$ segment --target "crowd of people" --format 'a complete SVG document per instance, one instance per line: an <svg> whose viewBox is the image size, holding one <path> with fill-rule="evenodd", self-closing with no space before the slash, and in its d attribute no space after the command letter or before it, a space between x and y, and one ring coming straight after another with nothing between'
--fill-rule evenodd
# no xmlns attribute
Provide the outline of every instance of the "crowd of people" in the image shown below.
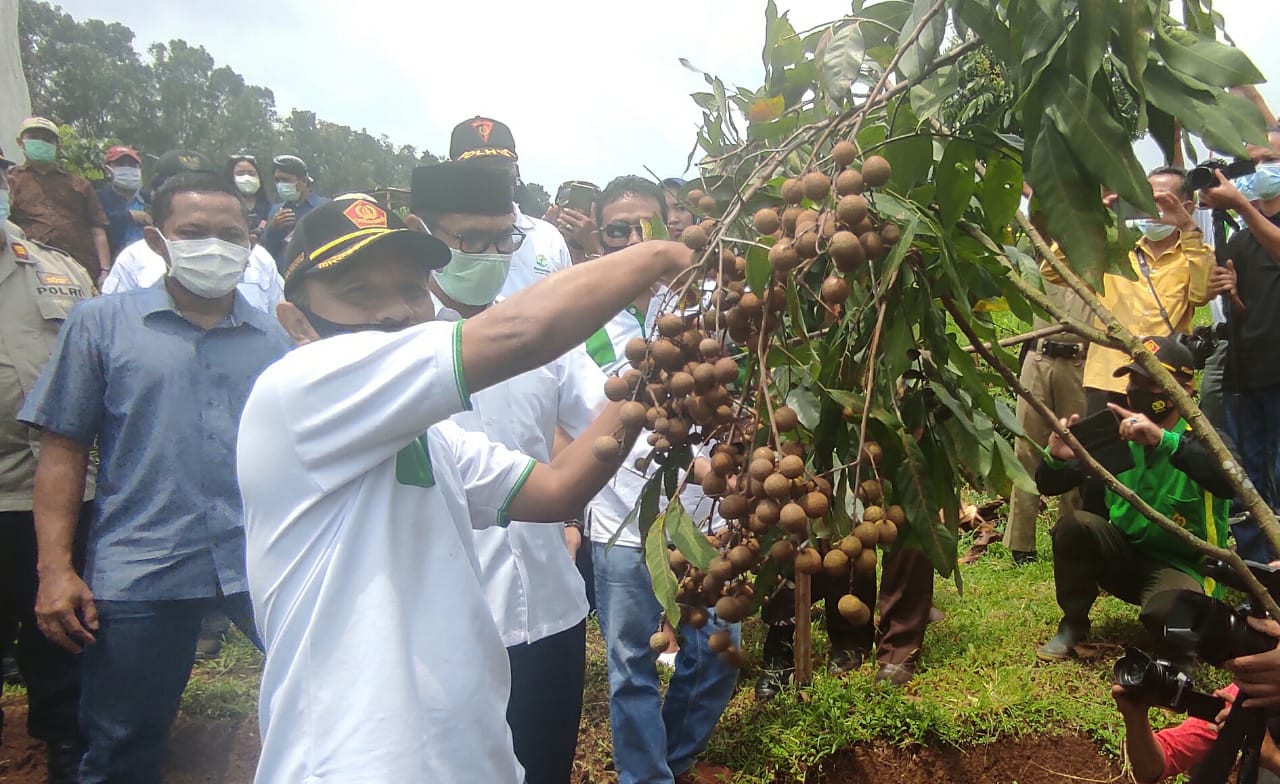
<svg viewBox="0 0 1280 784"><path fill-rule="evenodd" d="M740 624L717 619L682 630L665 694L650 640L663 623L633 512L649 476L643 444L605 461L591 447L600 436L637 435L604 394L606 377L625 368L627 342L652 333L665 285L695 263L687 246L648 238L659 223L675 238L696 220L681 198L685 182L621 176L604 185L566 181L544 217L525 216L513 200L520 173L514 135L502 122L479 116L455 126L447 162L415 169L405 215L361 192L322 197L302 157L235 154L221 165L196 151L170 150L152 161L125 144L107 150L101 187L59 167L57 125L33 116L19 130L22 165L0 156L0 458L0 653L12 649L28 693L30 735L47 743L49 782L160 782L167 735L211 617L225 616L264 652L258 781L569 782L584 693L586 617L594 608L606 647L614 765L621 783L731 781L732 771L700 760L740 674L712 648L713 632L740 640ZM1194 193L1183 169L1163 166L1149 176L1158 215L1118 213L1141 236L1131 254L1134 276L1106 275L1101 301L1193 393L1199 361L1186 342L1196 307L1217 300L1231 339L1212 346L1201 399L1269 505L1280 506L1280 364L1267 360L1280 330L1280 132L1272 127L1268 144L1249 147L1256 172ZM1199 436L1140 364L1080 336L1062 332L1026 345L1021 382L1068 424L1111 410L1121 443L1114 473L1138 496L1200 537L1266 563L1276 557L1251 520L1228 526L1233 490ZM1024 403L1019 456L1045 496L1060 496L1052 535L1059 629L1035 654L1046 662L1067 659L1089 635L1089 612L1101 589L1140 606L1170 588L1221 594L1192 551L1091 475L1068 446ZM875 656L877 680L903 685L914 677L933 610L933 571L917 549L886 554L880 579L857 577L852 591L879 612L879 624L856 626L827 611L831 674L844 674ZM765 701L786 688L793 666L794 599L785 589L765 604L764 662L754 694ZM1132 750L1150 781L1194 763L1182 736L1152 734L1143 705L1117 686ZM1040 494L1015 493L1005 536L1015 564L1034 562ZM1280 698L1280 652L1232 661L1250 699ZM1216 265L1208 228L1229 210L1244 221ZM1045 270L1052 296L1087 322L1087 306ZM714 506L691 481L680 499L701 520ZM833 602L849 588L817 580L814 598Z"/></svg>

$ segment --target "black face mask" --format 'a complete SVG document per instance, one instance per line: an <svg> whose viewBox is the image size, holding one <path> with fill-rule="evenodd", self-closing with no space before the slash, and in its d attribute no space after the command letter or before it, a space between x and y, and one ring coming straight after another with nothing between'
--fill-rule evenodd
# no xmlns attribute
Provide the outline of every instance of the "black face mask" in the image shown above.
<svg viewBox="0 0 1280 784"><path fill-rule="evenodd" d="M1162 420L1172 409L1172 403L1168 395L1161 392L1153 392L1149 390L1130 386L1126 391L1130 410L1136 413L1142 414L1154 422Z"/></svg>
<svg viewBox="0 0 1280 784"><path fill-rule="evenodd" d="M347 324L330 321L319 316L308 308L298 305L298 309L304 314L319 337L323 339L337 335L368 331L394 332L411 325L407 323L367 323Z"/></svg>

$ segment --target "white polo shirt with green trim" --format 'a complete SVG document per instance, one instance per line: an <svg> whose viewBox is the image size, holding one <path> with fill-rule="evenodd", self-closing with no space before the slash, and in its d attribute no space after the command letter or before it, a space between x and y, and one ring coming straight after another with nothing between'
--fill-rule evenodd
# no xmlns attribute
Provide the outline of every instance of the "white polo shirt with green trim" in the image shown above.
<svg viewBox="0 0 1280 784"><path fill-rule="evenodd" d="M238 472L245 504L248 575L257 623L267 647L260 699L262 750L256 780L262 783L420 784L450 781L523 782L505 718L510 681L507 654L482 592L472 530L505 523L507 509L535 462L445 420L470 406L460 355L460 324L432 322L393 333L367 332L338 336L296 349L262 373L245 406L237 449Z"/></svg>

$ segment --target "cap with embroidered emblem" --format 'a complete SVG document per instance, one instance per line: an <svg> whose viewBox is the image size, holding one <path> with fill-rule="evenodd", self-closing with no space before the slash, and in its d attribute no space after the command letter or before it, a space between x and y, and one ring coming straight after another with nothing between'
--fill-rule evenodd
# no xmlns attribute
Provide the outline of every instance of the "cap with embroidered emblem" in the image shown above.
<svg viewBox="0 0 1280 784"><path fill-rule="evenodd" d="M449 263L452 253L442 241L423 232L410 230L396 214L385 209L369 196L362 194L345 194L315 208L299 221L289 241L283 258L278 264L287 291L306 275L314 271L327 270L348 262L375 244L384 248L391 242L410 258L419 261L431 270L439 269Z"/></svg>
<svg viewBox="0 0 1280 784"><path fill-rule="evenodd" d="M456 125L451 134L450 151L450 158L455 161L469 160L477 158L500 157L514 161L518 160L514 138L508 126L502 122L488 118L478 116Z"/></svg>
<svg viewBox="0 0 1280 784"><path fill-rule="evenodd" d="M1141 339L1142 345L1155 356L1156 360L1168 371L1183 381L1193 379L1195 372L1195 359L1190 349L1175 337L1169 336L1149 336ZM1114 370L1113 377L1120 377L1131 373L1149 378L1150 374L1135 361Z"/></svg>

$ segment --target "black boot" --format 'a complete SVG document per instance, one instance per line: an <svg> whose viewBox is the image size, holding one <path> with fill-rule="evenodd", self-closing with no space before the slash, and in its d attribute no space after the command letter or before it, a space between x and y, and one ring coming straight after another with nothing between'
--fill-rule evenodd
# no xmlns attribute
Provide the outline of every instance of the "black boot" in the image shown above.
<svg viewBox="0 0 1280 784"><path fill-rule="evenodd" d="M757 701L766 702L776 696L787 686L794 669L789 667L780 669L763 669L754 687L754 695Z"/></svg>
<svg viewBox="0 0 1280 784"><path fill-rule="evenodd" d="M84 750L80 743L73 741L54 741L46 743L47 757L48 784L78 784L80 780L79 772L81 759Z"/></svg>

